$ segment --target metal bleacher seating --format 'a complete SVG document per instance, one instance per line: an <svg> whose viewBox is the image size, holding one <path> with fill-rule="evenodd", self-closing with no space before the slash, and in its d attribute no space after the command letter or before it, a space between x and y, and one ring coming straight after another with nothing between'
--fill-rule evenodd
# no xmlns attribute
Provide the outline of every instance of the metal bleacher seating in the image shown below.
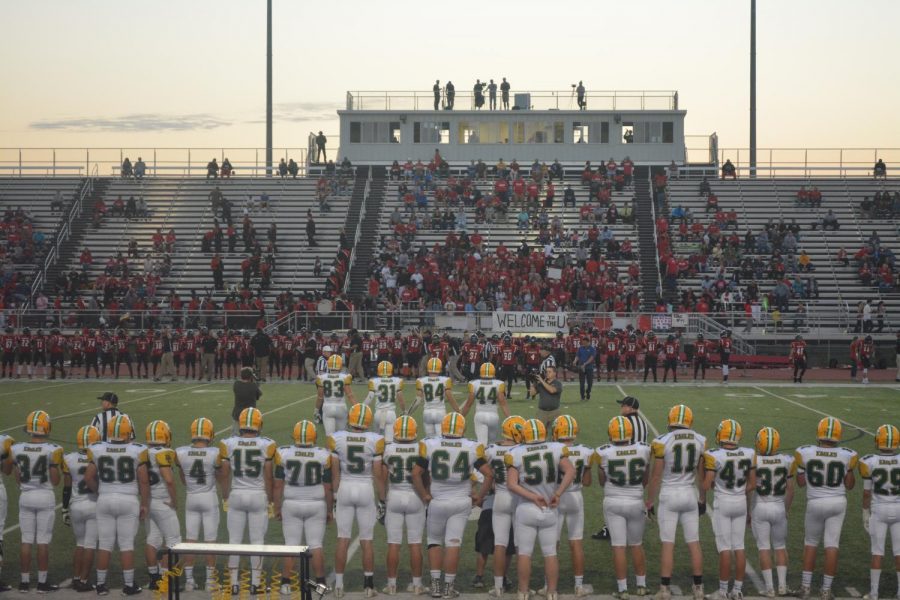
<svg viewBox="0 0 900 600"><path fill-rule="evenodd" d="M241 279L240 263L246 255L240 238L245 206L249 197L254 199L255 209L249 212L265 255L268 228L272 222L277 224L276 266L269 289L262 292L268 308L276 295L283 291L322 291L328 267L337 251L340 229L343 225L350 194L329 198L330 211L322 212L316 200L316 179L239 178L211 181L194 178L153 178L140 181L117 179L111 181L104 197L108 209L120 195L126 202L130 196L144 196L149 210L149 217L140 219L107 216L98 229L89 225L81 245L91 250L94 260L89 274L92 281L102 272L108 259L120 252L126 256L130 239L136 240L142 258L128 262L131 268L143 273L143 257L152 250L152 236L159 228L165 233L174 228L177 240L170 275L161 280L156 296L161 300L173 290L184 299L193 291L203 295L209 292L220 301L233 286L240 289ZM214 291L210 264L213 254L201 252L203 235L213 227L215 219L208 196L217 184L231 204L233 224L239 238L234 253L229 253L227 241L223 245L225 291ZM308 209L312 210L316 226L316 248L310 248L307 243L306 226ZM325 271L318 277L313 276L313 264L320 257ZM78 268L80 248L70 258L70 268ZM260 198L265 193L269 198L269 209L261 208ZM259 278L253 278L250 288L255 292L259 288ZM228 228L220 218L220 228Z"/></svg>
<svg viewBox="0 0 900 600"><path fill-rule="evenodd" d="M876 286L864 286L860 280L853 256L867 241L873 232L877 233L883 246L900 252L896 220L888 218L874 219L861 213L859 206L865 196L872 198L877 190L893 189L882 182L862 179L778 179L710 180L712 191L717 195L721 210L736 210L738 217L738 234L742 239L748 229L757 234L770 222L797 223L801 229L796 252L806 250L815 268L813 274L819 286L819 298L809 300L810 317L815 318L817 313L830 324L844 324L854 318L857 304L862 300L885 301L889 314L896 311L897 292L880 292ZM669 209L680 206L690 209L695 219L706 225L712 221L713 213L705 214L706 198L700 196L698 181L669 181ZM803 187L817 187L822 194L821 207L802 206L797 200L797 192ZM676 255L693 254L697 242L682 243L677 241L677 225L673 225L673 238ZM838 230L822 231L821 220L830 209L841 224ZM693 289L699 292L703 274L679 281L680 289ZM774 281L770 279L757 281L761 293L772 291ZM843 247L851 258L848 267L837 261L837 254ZM771 255L758 255L767 261ZM754 256L743 252L743 256Z"/></svg>

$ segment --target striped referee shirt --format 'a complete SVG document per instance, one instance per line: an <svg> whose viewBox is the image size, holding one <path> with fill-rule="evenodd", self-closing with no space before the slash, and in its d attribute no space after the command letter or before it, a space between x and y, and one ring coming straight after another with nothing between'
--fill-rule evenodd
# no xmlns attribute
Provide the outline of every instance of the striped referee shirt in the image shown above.
<svg viewBox="0 0 900 600"><path fill-rule="evenodd" d="M632 443L647 443L648 439L648 428L645 420L636 412L624 416L632 423L633 429L633 434L631 440Z"/></svg>
<svg viewBox="0 0 900 600"><path fill-rule="evenodd" d="M319 356L316 362L315 369L315 374L320 375L327 373L327 358L323 356Z"/></svg>
<svg viewBox="0 0 900 600"><path fill-rule="evenodd" d="M99 430L101 436L101 440L105 442L108 441L107 429L108 423L114 419L117 415L124 414L113 406L112 408L99 412L92 420L91 425L95 427Z"/></svg>
<svg viewBox="0 0 900 600"><path fill-rule="evenodd" d="M552 367L556 368L557 366L556 360L552 353L544 359L539 368L539 371L542 377L546 375L546 371L548 367Z"/></svg>

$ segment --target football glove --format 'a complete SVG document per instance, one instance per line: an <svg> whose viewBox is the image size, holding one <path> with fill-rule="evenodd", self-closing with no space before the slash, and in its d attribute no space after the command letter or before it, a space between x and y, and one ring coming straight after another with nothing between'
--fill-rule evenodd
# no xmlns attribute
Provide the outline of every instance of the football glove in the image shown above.
<svg viewBox="0 0 900 600"><path fill-rule="evenodd" d="M273 502L269 502L268 505L267 510L268 518L270 519L274 519L275 517L275 506Z"/></svg>
<svg viewBox="0 0 900 600"><path fill-rule="evenodd" d="M67 526L71 526L71 523L70 510L67 508L63 509L62 510L62 517L63 523Z"/></svg>
<svg viewBox="0 0 900 600"><path fill-rule="evenodd" d="M702 516L706 514L707 506L708 505L704 502L698 502L698 511L700 516Z"/></svg>
<svg viewBox="0 0 900 600"><path fill-rule="evenodd" d="M313 421L317 424L321 424L323 421L322 415L322 411L321 409L317 409L314 413L313 417Z"/></svg>
<svg viewBox="0 0 900 600"><path fill-rule="evenodd" d="M228 501L227 499L223 499L222 504L222 509L224 513L227 513L228 511Z"/></svg>

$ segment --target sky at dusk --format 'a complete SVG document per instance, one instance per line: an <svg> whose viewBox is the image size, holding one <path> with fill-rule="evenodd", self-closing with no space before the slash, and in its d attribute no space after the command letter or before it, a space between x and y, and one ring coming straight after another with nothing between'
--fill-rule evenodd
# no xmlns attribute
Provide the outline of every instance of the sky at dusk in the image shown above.
<svg viewBox="0 0 900 600"><path fill-rule="evenodd" d="M721 147L746 147L748 140L749 1L685 1L587 2L580 0L489 2L462 0L446 3L350 0L318 3L274 0L275 146L304 147L310 130L337 136L337 114L348 90L429 90L435 79L453 80L458 90L469 90L476 79L507 77L515 90L564 90L580 79L589 90L679 90L680 107L688 111L686 133L704 135L717 131ZM151 3L126 3L98 0L2 0L3 18L0 22L0 147L101 147L116 148L195 147L258 148L265 143L265 2L261 0L161 0ZM760 147L899 147L900 137L899 1L881 0L848 3L830 0L758 1L758 99Z"/></svg>

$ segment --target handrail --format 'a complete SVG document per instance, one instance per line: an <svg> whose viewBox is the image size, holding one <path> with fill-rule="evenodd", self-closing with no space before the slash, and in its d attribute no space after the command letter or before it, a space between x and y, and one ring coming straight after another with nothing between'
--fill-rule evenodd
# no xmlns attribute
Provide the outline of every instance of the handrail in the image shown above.
<svg viewBox="0 0 900 600"><path fill-rule="evenodd" d="M350 256L348 262L344 283L342 290L345 295L349 292L350 282L350 271L355 263L358 244L361 237L362 228L362 224L366 216L366 211L372 180L372 168L370 165L368 172L363 194L363 199L360 208L360 212Z"/></svg>
<svg viewBox="0 0 900 600"><path fill-rule="evenodd" d="M660 299L665 296L665 291L661 274L658 233L657 230L657 221L655 191L653 185L653 178L650 168L648 170L650 201L654 242L654 248L657 279L657 293ZM637 223L636 217L634 222ZM634 211L634 207L631 209Z"/></svg>
<svg viewBox="0 0 900 600"><path fill-rule="evenodd" d="M585 97L589 110L678 110L678 93L673 90L595 90L585 89ZM435 96L433 90L359 90L346 92L346 110L434 110ZM518 107L523 110L535 109L544 110L579 110L576 100L576 83L567 90L510 90L510 106L515 105L516 98L527 94L529 106ZM465 110L475 107L475 91L456 88L454 92L454 108ZM446 108L448 101L446 88L442 86L438 100L440 108ZM485 86L483 99L487 110L488 91Z"/></svg>

